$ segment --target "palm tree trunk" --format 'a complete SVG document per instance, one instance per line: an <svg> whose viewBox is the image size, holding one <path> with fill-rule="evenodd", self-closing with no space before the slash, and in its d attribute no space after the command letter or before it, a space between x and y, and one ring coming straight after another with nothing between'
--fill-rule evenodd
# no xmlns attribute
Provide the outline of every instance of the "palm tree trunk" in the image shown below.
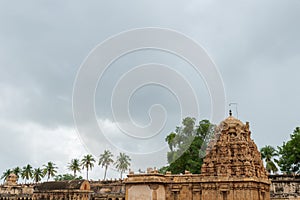
<svg viewBox="0 0 300 200"><path fill-rule="evenodd" d="M107 167L106 165L105 167L104 180L106 179Z"/></svg>
<svg viewBox="0 0 300 200"><path fill-rule="evenodd" d="M87 175L86 173L87 177L87 181L88 179L88 167L87 170Z"/></svg>
<svg viewBox="0 0 300 200"><path fill-rule="evenodd" d="M120 176L121 178L122 180L122 175L123 173L122 170Z"/></svg>

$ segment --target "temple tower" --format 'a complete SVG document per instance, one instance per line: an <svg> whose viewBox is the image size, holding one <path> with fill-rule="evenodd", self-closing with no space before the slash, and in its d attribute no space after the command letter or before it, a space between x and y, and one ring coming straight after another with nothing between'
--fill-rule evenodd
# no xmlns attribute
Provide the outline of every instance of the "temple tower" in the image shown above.
<svg viewBox="0 0 300 200"><path fill-rule="evenodd" d="M207 179L214 181L217 192L214 197L216 199L229 200L237 199L241 200L245 199L260 200L269 200L270 198L269 188L270 182L268 178L267 172L264 167L261 159L261 155L257 148L257 146L251 138L251 132L249 128L249 123L244 124L239 120L230 115L229 117L220 123L216 130L215 138L210 143L207 149L207 151L201 171L204 180ZM212 199L212 194L211 187L211 183L202 183L202 191L203 199Z"/></svg>

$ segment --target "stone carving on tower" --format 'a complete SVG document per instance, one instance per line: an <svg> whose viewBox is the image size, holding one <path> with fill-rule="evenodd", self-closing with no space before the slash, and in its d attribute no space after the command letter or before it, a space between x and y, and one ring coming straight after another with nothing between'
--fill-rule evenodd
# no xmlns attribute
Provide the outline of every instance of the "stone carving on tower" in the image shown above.
<svg viewBox="0 0 300 200"><path fill-rule="evenodd" d="M251 138L251 132L249 128L249 123L244 124L239 120L235 118L230 115L229 117L220 123L216 130L215 138L211 140L210 144L208 146L206 156L203 163L201 171L202 174L208 176L216 176L239 177L252 177L263 178L267 179L267 172L264 167L261 159L261 155L257 148L256 144L254 142Z"/></svg>

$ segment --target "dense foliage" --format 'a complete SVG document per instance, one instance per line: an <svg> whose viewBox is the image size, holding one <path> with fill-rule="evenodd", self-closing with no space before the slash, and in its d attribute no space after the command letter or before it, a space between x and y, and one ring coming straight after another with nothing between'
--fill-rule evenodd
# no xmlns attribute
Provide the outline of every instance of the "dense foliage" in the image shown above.
<svg viewBox="0 0 300 200"><path fill-rule="evenodd" d="M300 127L297 127L294 131L290 136L290 140L288 142L284 142L282 146L278 147L279 159L278 164L280 168L281 171L289 174L292 173L300 173Z"/></svg>
<svg viewBox="0 0 300 200"><path fill-rule="evenodd" d="M188 117L182 120L182 126L176 127L175 131L169 134L165 139L169 146L170 151L168 152L167 157L169 165L164 167L160 169L160 172L170 171L177 174L182 173L186 170L190 171L192 173L200 173L202 163L205 152L206 145L208 141L212 136L215 125L211 124L208 120L202 120L196 126L196 119L194 118Z"/></svg>

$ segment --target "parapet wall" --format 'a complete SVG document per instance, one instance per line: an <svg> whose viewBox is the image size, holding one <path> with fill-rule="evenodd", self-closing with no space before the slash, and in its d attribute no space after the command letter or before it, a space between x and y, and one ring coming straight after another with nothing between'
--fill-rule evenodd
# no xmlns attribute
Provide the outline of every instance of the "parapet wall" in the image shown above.
<svg viewBox="0 0 300 200"><path fill-rule="evenodd" d="M288 200L286 199L293 200L300 200L300 175L270 175L269 177L272 181L271 188L270 186L270 191L271 199L276 200Z"/></svg>
<svg viewBox="0 0 300 200"><path fill-rule="evenodd" d="M269 181L265 179L244 177L245 178L229 177L209 177L202 175L196 174L172 175L171 174L163 175L156 173L150 174L130 174L125 182L126 190L126 199L130 200L137 199L142 200L146 199L157 200L185 199L188 200L197 199L220 200L228 199L229 200L233 199L246 200L252 199L253 200L267 200L271 199L268 195L269 191Z"/></svg>

